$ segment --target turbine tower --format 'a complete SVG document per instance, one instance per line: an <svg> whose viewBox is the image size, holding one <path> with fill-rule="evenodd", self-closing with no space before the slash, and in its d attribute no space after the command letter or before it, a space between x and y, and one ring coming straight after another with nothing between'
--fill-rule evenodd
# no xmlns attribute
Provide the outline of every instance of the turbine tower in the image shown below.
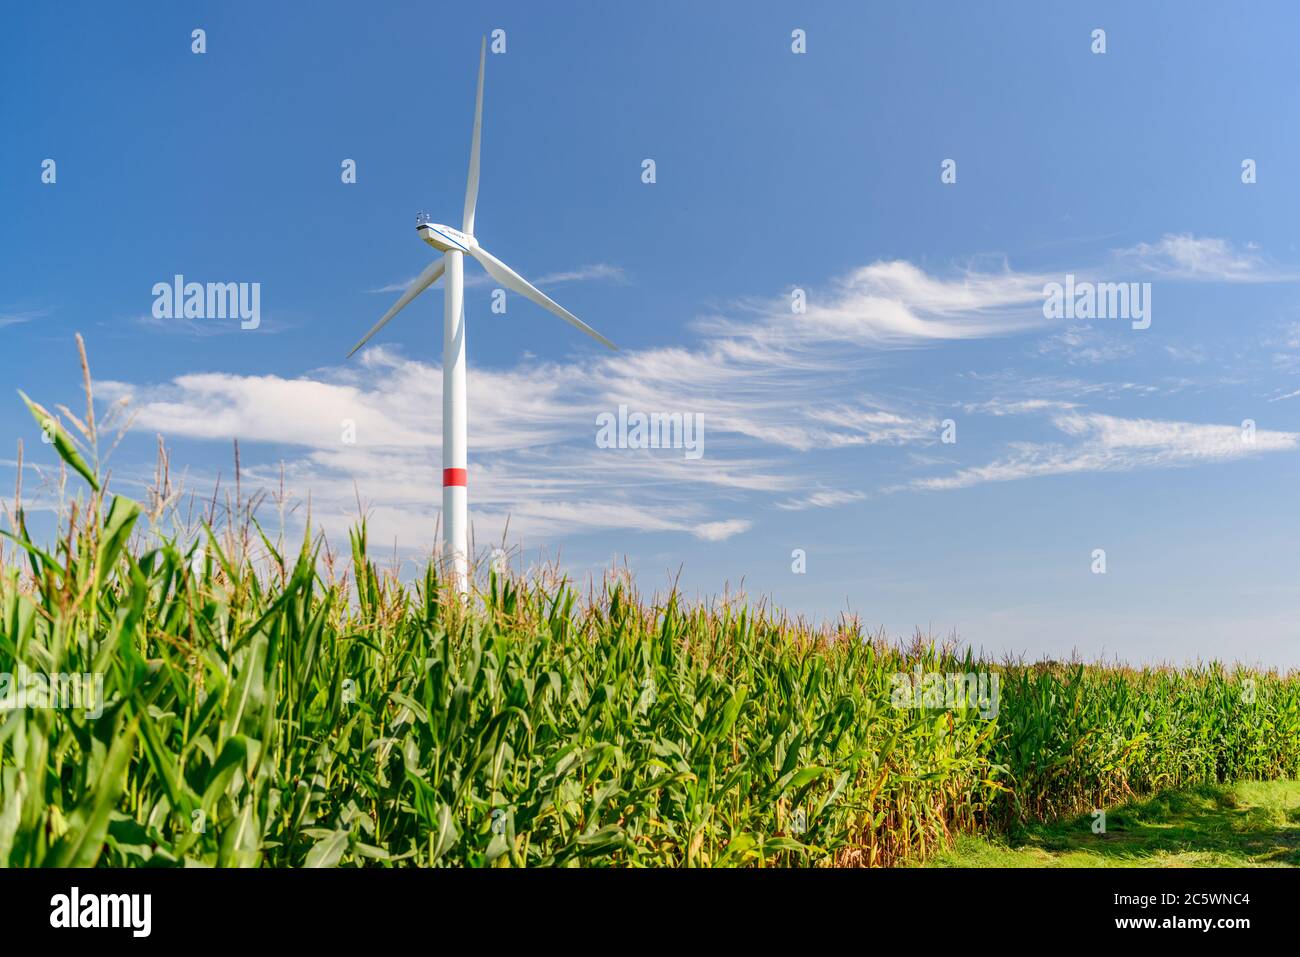
<svg viewBox="0 0 1300 957"><path fill-rule="evenodd" d="M558 304L481 246L475 237L475 208L478 194L486 37L481 45L473 131L462 230L429 221L424 215L417 216L417 230L422 239L443 254L424 269L386 313L348 353L349 358L361 348L400 311L440 277L444 277L443 388L442 462L443 466L442 518L445 560L449 563L456 589L463 594L468 592L469 565L467 507L466 335L463 304L463 258L466 253L476 259L494 280L550 311L616 352L614 344Z"/></svg>

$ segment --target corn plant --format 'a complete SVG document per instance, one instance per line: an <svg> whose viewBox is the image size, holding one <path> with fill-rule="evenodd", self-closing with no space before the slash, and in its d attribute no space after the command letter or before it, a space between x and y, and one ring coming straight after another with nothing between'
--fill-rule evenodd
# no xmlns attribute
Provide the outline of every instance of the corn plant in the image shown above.
<svg viewBox="0 0 1300 957"><path fill-rule="evenodd" d="M0 670L9 675L100 675L103 693L96 707L20 707L11 681L0 714L0 864L7 866L679 866L888 865L924 857L957 834L1065 814L1164 788L1210 781L1295 776L1300 769L1300 680L1273 672L987 662L930 641L899 647L847 620L819 629L741 603L689 604L675 593L645 600L619 579L584 597L570 584L488 573L470 601L457 596L431 563L414 583L380 570L369 554L364 520L352 532L349 569L339 577L320 537L308 530L294 553L264 533L249 507L239 534L220 534L205 520L194 536L164 533L134 501L108 492L95 455L30 399L30 410L87 490L66 509L53 545L37 544L16 507L0 569ZM897 676L918 673L995 673L1002 684L995 717L968 707L898 706L891 696Z"/></svg>

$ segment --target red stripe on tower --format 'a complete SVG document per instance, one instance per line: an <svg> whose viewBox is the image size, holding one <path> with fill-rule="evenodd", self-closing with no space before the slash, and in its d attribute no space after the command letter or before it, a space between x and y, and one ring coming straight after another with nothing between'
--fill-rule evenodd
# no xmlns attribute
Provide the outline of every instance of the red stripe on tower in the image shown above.
<svg viewBox="0 0 1300 957"><path fill-rule="evenodd" d="M443 487L452 486L467 487L467 470L462 468L445 468L443 471Z"/></svg>

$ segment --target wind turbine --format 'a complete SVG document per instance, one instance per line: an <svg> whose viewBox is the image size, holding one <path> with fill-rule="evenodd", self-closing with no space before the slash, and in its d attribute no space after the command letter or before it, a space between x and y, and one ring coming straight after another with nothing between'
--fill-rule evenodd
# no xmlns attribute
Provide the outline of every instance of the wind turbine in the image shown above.
<svg viewBox="0 0 1300 957"><path fill-rule="evenodd" d="M443 477L442 518L445 557L449 559L456 589L463 594L468 592L466 360L465 327L463 305L463 258L466 253L476 259L493 279L551 312L613 350L618 348L482 247L475 237L475 208L478 194L486 38L481 46L473 130L462 230L429 221L425 215L417 216L417 230L421 238L443 254L424 269L401 296L347 355L352 356L418 295L444 275L443 400L443 434L442 443Z"/></svg>

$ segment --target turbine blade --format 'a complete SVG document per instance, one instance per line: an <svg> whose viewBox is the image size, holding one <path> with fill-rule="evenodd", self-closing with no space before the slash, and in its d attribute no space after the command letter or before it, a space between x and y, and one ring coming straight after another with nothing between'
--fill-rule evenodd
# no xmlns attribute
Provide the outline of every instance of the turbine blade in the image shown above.
<svg viewBox="0 0 1300 957"><path fill-rule="evenodd" d="M464 210L463 231L471 237L474 233L476 201L478 192L480 160L484 74L486 46L486 38L484 36L481 47L471 151Z"/></svg>
<svg viewBox="0 0 1300 957"><path fill-rule="evenodd" d="M438 279L444 271L444 258L440 256L414 280L397 301L355 346L348 354L349 358L360 349L402 309L407 305L419 294Z"/></svg>
<svg viewBox="0 0 1300 957"><path fill-rule="evenodd" d="M505 264L480 246L476 246L469 251L491 276L503 285L526 297L592 337L614 351L620 351L613 343L551 299Z"/></svg>

